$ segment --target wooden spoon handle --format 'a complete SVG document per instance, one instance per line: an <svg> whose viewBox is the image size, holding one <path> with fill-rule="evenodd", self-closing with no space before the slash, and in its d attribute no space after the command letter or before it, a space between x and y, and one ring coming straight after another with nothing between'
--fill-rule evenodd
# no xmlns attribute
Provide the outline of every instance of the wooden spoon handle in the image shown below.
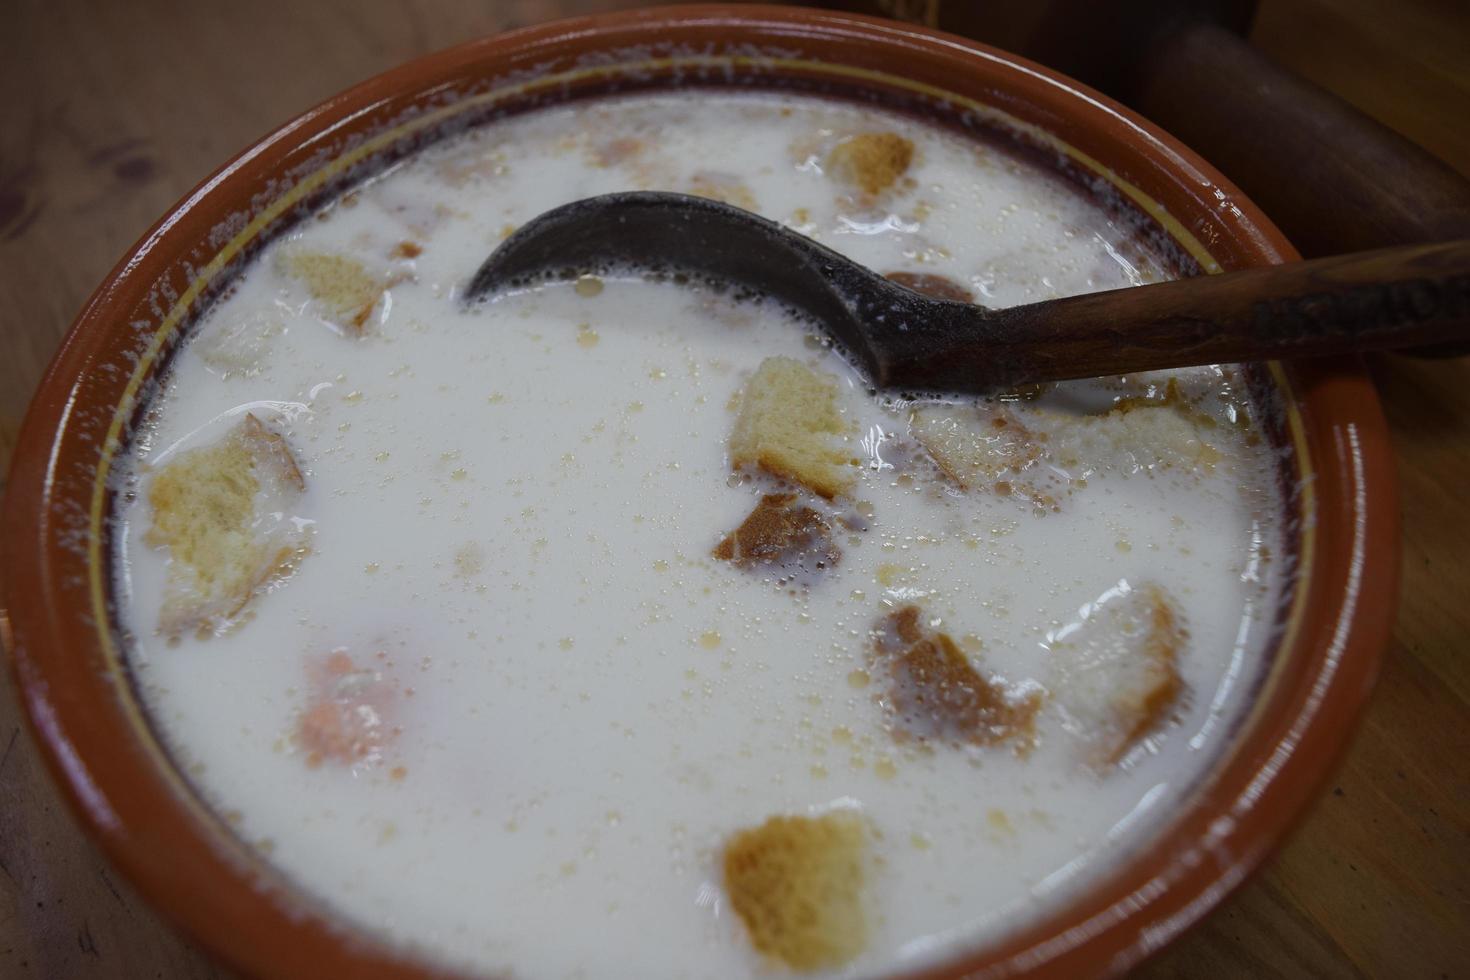
<svg viewBox="0 0 1470 980"><path fill-rule="evenodd" d="M942 313L890 349L886 383L949 390L974 389L980 376L991 386L1107 375L1192 365L1306 357L1462 340L1470 336L1470 240L1435 245L1402 247L1086 295L990 312L964 330Z"/></svg>

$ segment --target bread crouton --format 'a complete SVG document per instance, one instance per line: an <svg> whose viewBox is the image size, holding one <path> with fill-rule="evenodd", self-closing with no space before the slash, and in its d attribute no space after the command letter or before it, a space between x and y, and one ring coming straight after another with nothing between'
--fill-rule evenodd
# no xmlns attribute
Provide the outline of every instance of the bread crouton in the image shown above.
<svg viewBox="0 0 1470 980"><path fill-rule="evenodd" d="M1161 394L1133 396L1120 399L1108 413L1078 417L1054 414L1047 420L1051 436L1050 454L1060 466L1081 470L1117 471L1125 474L1173 470L1208 473L1225 457L1209 440L1211 431L1219 425L1215 418L1197 408L1183 395L1176 380L1170 378Z"/></svg>
<svg viewBox="0 0 1470 980"><path fill-rule="evenodd" d="M305 481L283 437L264 426L254 415L247 415L215 444L185 452L158 470L149 483L147 494L153 521L145 536L145 543L168 551L169 561L159 631L171 639L193 629L205 634L229 623L269 581L288 573L307 550L306 534L288 518L305 491Z"/></svg>
<svg viewBox="0 0 1470 980"><path fill-rule="evenodd" d="M776 476L797 482L828 500L849 491L857 477L851 456L832 440L849 432L849 426L838 407L838 387L835 378L814 371L788 357L773 357L765 359L747 384L740 399L739 413L729 443L731 462L735 469L752 464Z"/></svg>
<svg viewBox="0 0 1470 980"><path fill-rule="evenodd" d="M691 177L689 194L725 203L749 211L758 211L759 205L748 186L735 177L727 175L710 173L698 173Z"/></svg>
<svg viewBox="0 0 1470 980"><path fill-rule="evenodd" d="M392 686L381 671L358 666L345 649L337 649L324 659L307 665L311 701L299 718L296 735L297 742L306 751L305 762L309 768L317 768L325 761L352 766L380 762L384 746L397 732L390 724L393 696Z"/></svg>
<svg viewBox="0 0 1470 980"><path fill-rule="evenodd" d="M827 156L826 171L838 179L855 186L870 195L876 195L891 187L908 169L914 157L914 144L909 140L893 132L858 133L840 141Z"/></svg>
<svg viewBox="0 0 1470 980"><path fill-rule="evenodd" d="M1001 407L989 409L966 405L925 405L911 410L910 432L924 447L949 479L964 489L987 487L1021 474L1044 456L1044 446L1012 413Z"/></svg>
<svg viewBox="0 0 1470 980"><path fill-rule="evenodd" d="M838 967L860 953L866 944L867 924L863 896L866 873L867 833L858 815L838 812L815 817L775 815L759 827L742 830L729 839L723 851L723 880L731 905L745 926L754 948L796 970L806 971Z"/></svg>
<svg viewBox="0 0 1470 980"><path fill-rule="evenodd" d="M1147 584L1101 603L1076 632L1053 644L1053 692L1067 716L1069 729L1085 741L1087 761L1102 768L1116 763L1146 734L1157 727L1176 704L1184 688L1177 662L1188 636L1172 601L1162 586Z"/></svg>
<svg viewBox="0 0 1470 980"><path fill-rule="evenodd" d="M1177 379L1169 378L1161 398L1130 398L1120 400L1107 417L1118 421L1120 433L1118 441L1142 460L1152 454L1156 464L1164 468L1178 466L1188 470L1211 471L1222 458L1220 451L1205 438L1208 432L1218 424L1213 417L1199 410L1181 393Z"/></svg>
<svg viewBox="0 0 1470 980"><path fill-rule="evenodd" d="M350 256L287 246L277 253L277 266L282 274L303 284L312 298L318 305L321 316L351 335L362 335L384 293L393 284L386 276L373 272L362 262Z"/></svg>
<svg viewBox="0 0 1470 980"><path fill-rule="evenodd" d="M937 299L968 303L974 303L974 294L970 289L945 276L933 273L920 273L905 271L894 271L883 274L885 278L917 293Z"/></svg>
<svg viewBox="0 0 1470 980"><path fill-rule="evenodd" d="M1160 407L1144 411L1114 412L1108 418L1118 420L1112 439L1113 447L1130 458L1129 470L1139 472L1157 468L1166 470L1176 468L1189 472L1211 472L1224 456L1206 437L1198 418L1171 408Z"/></svg>
<svg viewBox="0 0 1470 980"><path fill-rule="evenodd" d="M842 554L833 539L830 524L814 508L798 503L796 493L765 494L745 521L718 544L712 553L713 557L746 569L757 565L774 566L783 573L782 583L807 573L811 574L835 567Z"/></svg>
<svg viewBox="0 0 1470 980"><path fill-rule="evenodd" d="M964 490L986 489L1000 496L1013 496L1028 502L1040 513L1058 510L1057 498L1051 490L1052 477L1039 471L1035 465L1049 457L1044 437L1029 430L1016 415L1005 408L964 405L926 405L915 408L910 415L910 434L921 444L947 478Z"/></svg>
<svg viewBox="0 0 1470 980"><path fill-rule="evenodd" d="M589 145L586 154L587 161L593 166L604 168L621 164L636 159L648 148L644 140L629 136L619 136L611 139Z"/></svg>
<svg viewBox="0 0 1470 980"><path fill-rule="evenodd" d="M876 630L875 657L888 674L887 706L896 723L895 736L922 739L939 739L955 744L988 745L1011 742L1021 751L1028 750L1034 739L1035 717L1042 701L1039 690L1023 691L982 675L948 635L921 625L919 606L909 604L884 617Z"/></svg>
<svg viewBox="0 0 1470 980"><path fill-rule="evenodd" d="M191 349L200 356L207 366L224 378L237 377L252 377L259 374L264 356L276 339L284 333L284 324L273 311L258 311L241 316L220 317L192 342Z"/></svg>

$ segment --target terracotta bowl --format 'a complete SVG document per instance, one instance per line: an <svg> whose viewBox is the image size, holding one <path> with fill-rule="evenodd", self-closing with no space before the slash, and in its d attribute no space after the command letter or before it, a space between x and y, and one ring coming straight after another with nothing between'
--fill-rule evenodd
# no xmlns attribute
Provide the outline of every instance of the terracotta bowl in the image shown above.
<svg viewBox="0 0 1470 980"><path fill-rule="evenodd" d="M469 125L536 106L609 92L666 86L786 87L853 97L938 116L952 126L1006 134L1139 213L1204 272L1289 261L1298 255L1265 217L1217 172L1166 134L1100 95L1041 67L971 42L899 24L799 9L709 6L634 12L550 24L463 45L388 72L312 109L244 151L182 200L120 261L83 310L41 384L21 434L4 511L7 641L29 716L51 767L91 834L143 894L203 944L246 973L298 977L423 975L423 967L343 927L295 893L198 802L149 731L119 650L109 585L110 472L150 386L194 317L269 238L387 161ZM1297 583L1283 608L1273 660L1252 709L1210 773L1150 840L1076 898L1000 941L934 973L1072 977L1121 972L1167 942L1225 898L1279 841L1328 773L1371 686L1392 618L1398 548L1392 457L1375 393L1357 361L1255 369L1277 406L1274 437L1285 447Z"/></svg>

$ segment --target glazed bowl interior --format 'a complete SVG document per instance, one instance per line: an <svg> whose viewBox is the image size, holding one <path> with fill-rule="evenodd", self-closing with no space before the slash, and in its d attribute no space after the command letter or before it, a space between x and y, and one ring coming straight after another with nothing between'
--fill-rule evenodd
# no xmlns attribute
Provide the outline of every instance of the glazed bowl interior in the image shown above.
<svg viewBox="0 0 1470 980"><path fill-rule="evenodd" d="M21 436L5 508L6 602L14 662L29 715L56 775L109 857L169 916L237 967L258 974L392 976L419 974L424 967L342 926L298 894L205 808L165 754L142 712L123 658L109 586L114 467L180 337L264 245L349 187L425 145L508 114L613 93L698 86L811 92L915 113L1040 158L1120 213L1130 214L1190 272L1208 273L1295 259L1289 243L1227 181L1175 141L1102 97L1037 66L973 43L876 20L803 10L741 6L662 9L558 23L464 45L382 75L306 113L245 151L189 195L122 260L85 308L42 384ZM1391 620L1397 546L1391 458L1376 400L1359 364L1336 362L1301 367L1259 366L1250 375L1282 456L1295 578L1276 623L1277 640L1252 708L1210 772L1149 841L1062 906L937 973L1085 975L1121 971L1163 944L1221 900L1282 836L1326 774L1368 690Z"/></svg>

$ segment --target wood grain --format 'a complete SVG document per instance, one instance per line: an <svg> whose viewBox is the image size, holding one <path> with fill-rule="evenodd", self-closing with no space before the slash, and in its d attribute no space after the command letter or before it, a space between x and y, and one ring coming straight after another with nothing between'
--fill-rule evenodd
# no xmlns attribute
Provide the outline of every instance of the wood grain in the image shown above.
<svg viewBox="0 0 1470 980"><path fill-rule="evenodd" d="M1454 343L1470 351L1470 241L1392 248L1092 293L995 310L902 295L880 280L876 289L870 273L837 260L817 260L829 283L861 309L886 309L911 325L903 333L867 329L860 315L851 329L833 327L836 317L821 317L846 346L860 354L876 384L907 389L973 392L1025 384L1212 364L1309 357ZM802 253L793 247L787 269L802 269ZM710 262L711 271L726 272L725 263ZM804 279L821 281L813 270Z"/></svg>
<svg viewBox="0 0 1470 980"><path fill-rule="evenodd" d="M315 101L412 56L489 32L562 14L627 5L613 0L327 0L202 6L177 0L43 2L22 0L6 5L0 50L0 465L7 464L24 408L57 343L93 286L149 224L190 187L241 147ZM1364 724L1326 796L1264 872L1141 972L1150 977L1458 976L1470 965L1470 586L1470 526L1461 509L1470 471L1470 361L1381 358L1372 363L1399 450L1404 508L1404 589L1392 649ZM218 978L226 975L139 901L81 835L43 772L5 671L0 682L0 975L7 978ZM1423 143L1463 173L1470 173L1470 32L1460 0L1265 0L1257 26L1258 40L1269 52Z"/></svg>
<svg viewBox="0 0 1470 980"><path fill-rule="evenodd" d="M1304 257L1311 258L1401 245L1470 238L1470 180L1423 148L1219 26L1196 22L1180 24L1155 36L1130 85L1113 93L1204 155L1273 219Z"/></svg>
<svg viewBox="0 0 1470 980"><path fill-rule="evenodd" d="M1458 0L1421 0L1399 4L1384 0L1269 0L1260 4L1251 39L1263 51L1309 79L1333 91L1450 164L1461 173L1470 176L1470 127L1467 123L1467 109L1470 105L1470 5Z"/></svg>

